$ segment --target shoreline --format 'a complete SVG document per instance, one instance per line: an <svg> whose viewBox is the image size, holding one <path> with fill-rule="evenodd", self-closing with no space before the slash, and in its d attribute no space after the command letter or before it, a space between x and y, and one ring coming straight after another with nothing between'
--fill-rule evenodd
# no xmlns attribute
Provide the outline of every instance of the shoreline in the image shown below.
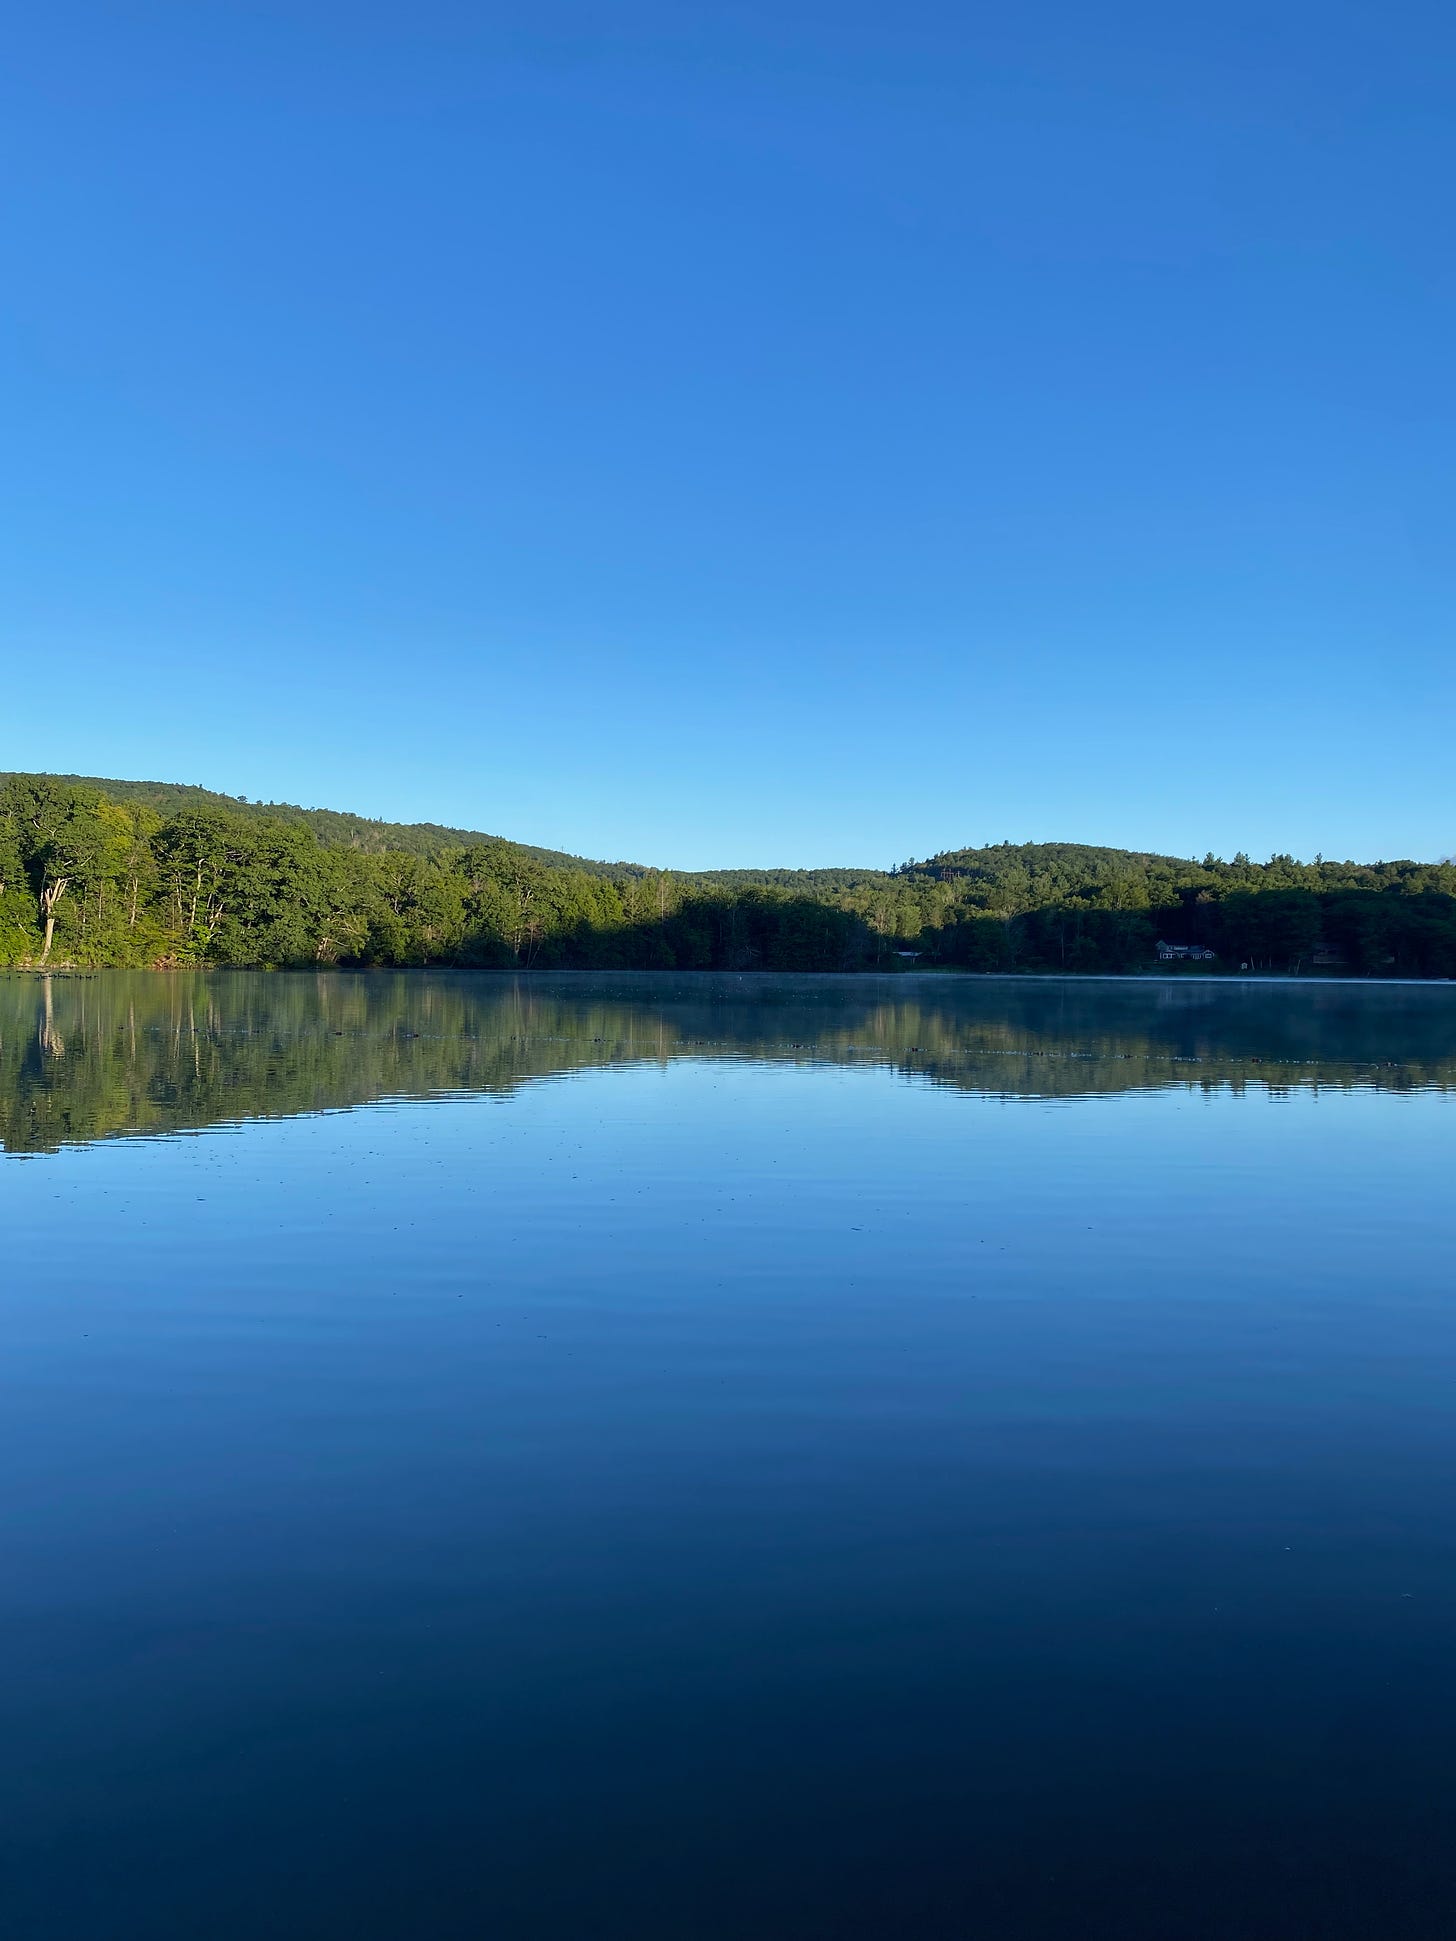
<svg viewBox="0 0 1456 1941"><path fill-rule="evenodd" d="M907 970L664 969L553 967L542 968L467 966L444 964L395 966L267 965L77 966L63 963L52 966L0 966L0 977L91 979L119 974L162 977L249 975L271 976L412 977L421 975L499 979L652 980L791 980L808 983L871 981L881 983L1052 984L1078 986L1110 984L1172 988L1191 984L1223 988L1286 986L1308 989L1341 988L1456 989L1456 977L1325 976L1288 973L1245 973L979 972L948 967Z"/></svg>

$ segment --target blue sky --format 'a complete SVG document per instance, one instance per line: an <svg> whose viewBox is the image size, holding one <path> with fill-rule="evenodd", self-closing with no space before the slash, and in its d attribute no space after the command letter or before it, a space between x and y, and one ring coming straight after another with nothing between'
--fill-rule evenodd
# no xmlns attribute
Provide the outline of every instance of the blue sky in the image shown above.
<svg viewBox="0 0 1456 1941"><path fill-rule="evenodd" d="M0 91L6 460L0 471L0 765L199 781L226 791L465 824L578 851L678 865L888 862L981 840L1060 838L1219 854L1436 855L1456 849L1450 730L1456 694L1456 19L1437 5L824 4L510 5L49 3L14 15Z"/></svg>

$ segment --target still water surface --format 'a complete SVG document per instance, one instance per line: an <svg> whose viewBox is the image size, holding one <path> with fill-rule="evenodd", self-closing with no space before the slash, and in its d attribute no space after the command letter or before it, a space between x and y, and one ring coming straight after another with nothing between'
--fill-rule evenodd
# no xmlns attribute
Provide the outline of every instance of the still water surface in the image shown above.
<svg viewBox="0 0 1456 1941"><path fill-rule="evenodd" d="M1449 1936L1456 1926L1456 989L946 979L0 975L0 1246L0 1927L26 1941L396 1941L724 1941L848 1937L1352 1938Z"/></svg>

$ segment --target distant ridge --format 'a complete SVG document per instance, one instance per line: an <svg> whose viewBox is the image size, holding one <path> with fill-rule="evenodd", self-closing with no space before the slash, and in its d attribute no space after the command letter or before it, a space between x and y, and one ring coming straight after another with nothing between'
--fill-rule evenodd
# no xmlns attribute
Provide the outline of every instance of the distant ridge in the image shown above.
<svg viewBox="0 0 1456 1941"><path fill-rule="evenodd" d="M311 829L322 846L375 854L401 852L430 857L500 839L491 833L428 823L394 823L349 812L232 796L197 785L52 773L47 778L63 785L96 790L113 800L140 803L168 815L182 810L208 808L302 823ZM529 844L512 845L542 863L571 867L610 877L639 872L642 866L603 862ZM21 771L0 771L1 780Z"/></svg>
<svg viewBox="0 0 1456 1941"><path fill-rule="evenodd" d="M64 786L92 790L118 802L139 803L167 816L184 809L209 809L299 823L311 829L321 846L373 855L402 852L433 859L483 843L502 841L544 865L573 868L608 880L623 881L663 873L658 866L622 860L609 862L517 841L493 833L430 823L396 823L351 812L233 796L195 784L29 771L0 771L0 783L14 775L39 775ZM675 876L733 886L771 883L813 888L837 888L887 878L894 873L869 867L766 867L669 872Z"/></svg>
<svg viewBox="0 0 1456 1941"><path fill-rule="evenodd" d="M370 855L405 853L433 860L481 844L500 842L546 866L571 868L608 881L624 882L662 874L730 889L762 884L825 892L907 878L962 883L1003 882L1008 868L1024 867L1052 883L1092 877L1115 880L1123 872L1208 867L1215 860L1181 857L1164 852L1061 841L999 842L949 849L886 870L867 865L731 867L698 871L671 870L638 861L594 859L481 831L428 822L398 823L345 811L234 796L196 784L27 771L0 771L0 784L13 776L39 776L64 786L93 790L115 801L140 803L163 814L202 808L302 824L310 829L322 847ZM1456 865L1456 854L1432 863L1393 859L1373 865L1346 861L1345 870L1385 869L1426 870ZM1309 868L1289 856L1274 856L1269 863L1297 871ZM1240 855L1233 864L1258 871L1263 867Z"/></svg>

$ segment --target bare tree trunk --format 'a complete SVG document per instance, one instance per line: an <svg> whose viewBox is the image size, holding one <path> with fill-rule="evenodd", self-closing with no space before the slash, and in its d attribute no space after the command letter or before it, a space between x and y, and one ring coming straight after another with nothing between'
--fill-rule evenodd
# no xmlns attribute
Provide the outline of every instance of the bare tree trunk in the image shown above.
<svg viewBox="0 0 1456 1941"><path fill-rule="evenodd" d="M43 948L40 962L43 966L47 962L52 946L56 920L54 912L69 883L69 878L59 876L42 888L41 907L45 925Z"/></svg>

